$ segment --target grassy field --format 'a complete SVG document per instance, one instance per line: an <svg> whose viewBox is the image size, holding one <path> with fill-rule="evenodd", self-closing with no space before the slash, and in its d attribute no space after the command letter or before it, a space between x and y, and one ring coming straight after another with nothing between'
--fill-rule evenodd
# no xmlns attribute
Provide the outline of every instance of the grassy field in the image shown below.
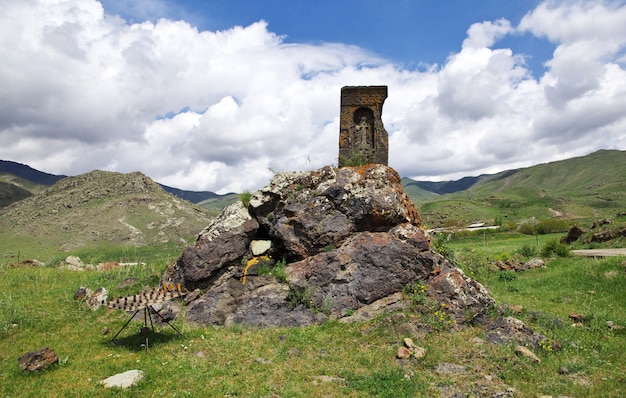
<svg viewBox="0 0 626 398"><path fill-rule="evenodd" d="M547 260L547 267L521 273L495 272L490 264L496 259L511 257L523 259L518 252L533 247L538 250L556 236L501 234L465 237L444 242L457 264L487 286L500 305L493 312L510 316L512 306L522 306L521 312L512 314L562 346L558 352L549 345L535 351L542 361L537 364L513 354L513 346L487 344L481 327L446 328L430 313L407 311L364 323L346 324L331 320L323 325L298 328L200 327L177 320L172 324L184 334L183 338L167 326L156 326L157 333L150 336L150 350L147 355L138 331L143 323L133 321L120 336L125 344L113 347L109 341L128 319L128 314L103 308L93 311L72 297L79 286L108 288L110 298L134 293L146 286L156 286L165 268L180 254L179 248L126 249L79 253L85 262L119 261L147 263L103 272L76 272L57 270L52 263L44 267L10 267L7 260L0 263L0 397L209 397L386 397L487 396L508 391L516 397L535 397L539 395L582 397L621 397L626 395L626 332L625 258L600 260L568 257ZM60 363L38 373L26 374L17 365L18 356L47 346L59 353ZM144 370L146 379L128 390L106 390L99 382L104 378L132 369ZM404 337L410 337L427 352L425 358L399 361L394 356ZM139 279L133 287L117 288L119 282L131 277ZM440 369L442 364L462 365L462 370L450 373ZM583 322L576 326L567 316L572 312L583 315Z"/></svg>

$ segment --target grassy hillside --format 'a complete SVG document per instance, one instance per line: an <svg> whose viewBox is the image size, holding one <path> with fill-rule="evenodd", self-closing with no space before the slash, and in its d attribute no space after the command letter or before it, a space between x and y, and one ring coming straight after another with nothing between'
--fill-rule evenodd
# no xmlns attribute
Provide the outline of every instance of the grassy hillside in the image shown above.
<svg viewBox="0 0 626 398"><path fill-rule="evenodd" d="M401 182L405 190L411 199L415 202L420 203L435 200L439 195L438 193L426 190L421 187L418 182L409 178L402 178Z"/></svg>
<svg viewBox="0 0 626 398"><path fill-rule="evenodd" d="M477 221L492 223L496 218L515 223L533 217L540 219L559 218L587 222L597 218L613 218L617 212L626 210L626 151L604 150L589 155L486 176L481 176L472 186L465 190L439 196L434 200L424 200L422 196L414 198L427 226L462 225Z"/></svg>
<svg viewBox="0 0 626 398"><path fill-rule="evenodd" d="M120 336L123 344L114 346L108 342L130 317L125 313L104 308L93 311L72 296L79 286L108 288L111 297L126 296L157 285L166 267L182 252L182 247L210 222L207 211L164 192L156 183L140 173L122 174L97 171L59 181L56 185L0 211L0 396L78 396L101 397L161 396L390 397L469 396L521 396L622 397L626 375L625 361L626 309L624 258L602 259L562 257L545 259L547 267L519 273L495 271L493 261L511 258L527 261L522 252L540 253L540 249L563 234L534 236L509 233L458 236L446 242L452 259L468 275L483 283L499 302L490 316L515 316L549 339L534 349L541 363L514 354L514 344L493 344L479 323L461 328L449 323L443 308L424 305L362 323L345 324L330 320L321 325L298 328L207 327L190 324L178 317L173 324L184 334L182 338L166 325L155 325L156 333L150 335L150 352L146 355L140 321L132 321ZM580 158L565 167L557 162L506 175L484 176L463 193L436 195L414 185L406 190L422 200L421 214L438 222L491 220L499 216L512 221L528 218L577 217L611 214L624 207L624 152L605 151L590 159ZM60 363L34 375L23 372L17 365L18 356L47 346L59 353ZM55 258L75 254L90 263L110 261L146 263L101 271L75 272L54 268ZM99 380L130 369L141 369L147 378L128 390L105 390ZM405 336L427 351L424 358L395 359ZM47 262L48 266L14 265L19 252L20 259L35 258ZM423 293L408 290L403 293L411 300L429 303ZM216 212L227 202L209 201L202 204ZM581 314L579 323L568 318L571 313ZM239 195L232 195L227 201L239 200ZM576 179L554 186L559 180ZM602 184L584 188L595 181Z"/></svg>
<svg viewBox="0 0 626 398"><path fill-rule="evenodd" d="M180 199L166 192L156 183L141 173L126 174L98 171L94 171L79 176L65 178L41 193L22 200L0 211L0 255L5 259L15 257L19 251L22 258L35 257L42 261L79 249L102 248L116 246L133 247L174 244L182 247L195 238L200 231L210 222L211 215L202 208Z"/></svg>
<svg viewBox="0 0 626 398"><path fill-rule="evenodd" d="M123 258L148 264L99 271L75 272L49 267L12 267L0 264L0 374L0 397L125 397L148 396L188 397L236 396L241 397L441 397L498 396L535 397L542 395L580 397L622 397L625 379L626 298L621 289L626 281L622 259L562 258L548 261L548 266L521 273L492 271L487 264L502 252L512 253L520 246L536 243L533 236L520 240L490 240L486 247L480 239L454 244L455 256L468 275L475 272L499 302L492 315L514 316L548 338L540 347L529 347L539 356L540 363L515 355L513 343L499 345L490 342L485 329L477 325L460 328L449 325L441 311L422 306L362 323L345 324L330 320L321 325L295 328L265 328L200 326L187 323L180 317L173 322L184 338L164 324L155 324L156 333L149 335L149 354L145 351L142 320L132 321L119 337L123 344L114 346L108 342L127 322L129 314L104 308L93 311L72 296L79 286L108 288L111 297L125 296L157 284L175 251L155 247L152 252L139 250L134 254L93 252L102 261ZM18 356L47 346L58 354L61 362L35 374L26 373L17 366ZM144 371L145 379L132 388L106 390L99 381L132 368ZM427 351L423 359L396 360L396 352L407 336ZM576 323L568 317L571 311L581 315L583 321ZM409 298L428 300L419 293L408 292ZM136 281L132 287L120 283L131 278ZM540 237L540 244L554 237Z"/></svg>
<svg viewBox="0 0 626 398"><path fill-rule="evenodd" d="M14 185L33 194L39 193L67 176L63 175L55 175L47 173L34 169L27 165L10 161L0 160L0 183L4 182L8 184ZM197 203L207 199L214 199L219 200L228 195L221 195L208 191L188 191L177 188L159 184L165 191L171 193L180 198L193 203ZM7 205L15 202L27 197L20 194L13 194L16 188L7 185L0 188L0 208Z"/></svg>
<svg viewBox="0 0 626 398"><path fill-rule="evenodd" d="M41 192L47 188L47 186L22 178L10 173L0 172L0 209L20 200Z"/></svg>
<svg viewBox="0 0 626 398"><path fill-rule="evenodd" d="M227 206L239 200L240 200L240 194L234 193L220 196L214 198L206 199L196 204L214 213L220 214L218 213Z"/></svg>
<svg viewBox="0 0 626 398"><path fill-rule="evenodd" d="M29 191L22 188L14 184L0 181L0 209L10 204L15 202L26 198L33 195Z"/></svg>

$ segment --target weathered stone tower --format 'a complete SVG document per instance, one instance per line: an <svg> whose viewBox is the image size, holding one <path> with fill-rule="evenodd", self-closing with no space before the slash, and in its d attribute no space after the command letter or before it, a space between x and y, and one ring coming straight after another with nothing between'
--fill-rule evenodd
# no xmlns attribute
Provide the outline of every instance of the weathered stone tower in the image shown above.
<svg viewBox="0 0 626 398"><path fill-rule="evenodd" d="M388 94L388 86L345 86L341 90L340 129L338 167L368 164L379 164L388 165L388 134L385 129L381 118L383 104Z"/></svg>

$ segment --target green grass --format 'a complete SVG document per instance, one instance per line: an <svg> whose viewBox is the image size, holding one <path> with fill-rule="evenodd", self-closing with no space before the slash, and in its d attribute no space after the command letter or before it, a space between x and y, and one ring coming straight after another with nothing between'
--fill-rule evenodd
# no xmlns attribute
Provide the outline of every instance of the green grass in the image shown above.
<svg viewBox="0 0 626 398"><path fill-rule="evenodd" d="M615 258L600 260L585 258L559 258L548 262L546 269L536 269L517 274L516 280L508 281L497 278L498 273L490 273L484 281L499 303L509 305L522 305L523 313L514 315L532 326L541 333L560 342L563 347L562 352L545 354L543 366L552 369L547 380L538 384L553 395L594 396L622 396L626 382L626 368L623 359L626 354L626 334L624 329L612 330L606 322L611 322L615 325L626 326L626 297L623 293L626 285L625 258ZM553 371L562 366L575 370L578 377L593 385L588 388L577 386L578 392L574 393L564 385L564 379ZM584 322L576 327L568 316L572 313L583 315ZM530 378L520 384L530 389L537 380Z"/></svg>
<svg viewBox="0 0 626 398"><path fill-rule="evenodd" d="M126 344L113 347L108 342L128 319L128 314L103 308L93 312L72 297L78 286L107 287L111 297L126 295L157 284L164 270L181 252L176 247L141 249L112 249L79 254L85 261L142 261L148 264L100 272L75 272L58 270L50 266L35 268L11 268L5 260L0 267L0 397L70 397L81 396L100 397L153 396L157 397L238 396L322 397L327 396L366 397L428 397L451 392L465 396L489 396L515 387L515 397L534 397L541 394L594 397L621 397L626 385L626 371L623 359L626 355L625 329L608 329L606 321L622 327L626 326L625 263L623 258L600 260L567 257L550 260L545 268L515 274L517 278L499 278L500 273L489 270L489 263L503 253L514 253L522 245L543 244L554 236L528 236L516 234L496 234L483 236L471 236L448 242L458 263L488 287L500 305L522 305L524 310L515 316L563 346L562 350L536 349L542 363L536 364L514 355L512 346L483 343L484 331L478 327L466 327L455 331L438 321L435 313L407 311L364 323L348 324L330 321L322 325L297 328L209 327L195 326L178 319L173 323L185 336L181 336L167 326L156 326L157 333L150 336L150 350L147 355L138 332L143 323L134 321L119 335ZM59 354L62 363L35 374L23 373L17 365L17 358L22 354L48 346ZM146 375L144 381L127 390L106 390L99 383L103 378L131 369L142 369ZM404 337L410 337L428 352L422 360L396 361L395 354ZM458 374L440 374L434 370L441 362L465 365L465 371ZM568 317L570 312L584 314L584 323L576 328ZM139 282L131 288L118 289L119 282L130 277L138 278ZM562 366L570 370L570 375L558 374ZM104 328L111 329L107 335L101 334Z"/></svg>

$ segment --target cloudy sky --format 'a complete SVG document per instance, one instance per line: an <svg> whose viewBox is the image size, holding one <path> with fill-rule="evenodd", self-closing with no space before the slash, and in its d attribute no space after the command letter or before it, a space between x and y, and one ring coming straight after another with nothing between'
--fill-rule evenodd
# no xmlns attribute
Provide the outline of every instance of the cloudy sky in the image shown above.
<svg viewBox="0 0 626 398"><path fill-rule="evenodd" d="M314 1L272 0L0 0L0 159L20 162L49 173L75 175L96 169L126 172L141 171L159 182L187 190L209 190L220 193L258 189L267 183L275 171L310 170L337 163L340 88L347 85L388 85L390 94L383 108L383 121L390 136L389 164L403 176L427 180L451 180L583 155L602 149L626 149L626 1L601 1L419 0L320 0Z"/></svg>

